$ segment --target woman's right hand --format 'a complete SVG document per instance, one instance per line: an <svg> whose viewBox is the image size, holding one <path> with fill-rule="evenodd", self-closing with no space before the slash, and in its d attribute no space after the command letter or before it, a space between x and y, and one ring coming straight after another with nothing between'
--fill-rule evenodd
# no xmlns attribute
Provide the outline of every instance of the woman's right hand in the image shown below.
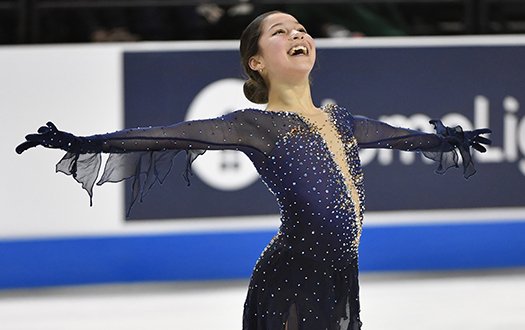
<svg viewBox="0 0 525 330"><path fill-rule="evenodd" d="M19 154L20 154L30 148L35 147L40 145L47 148L56 148L73 152L80 147L79 138L70 133L59 131L52 122L48 122L45 126L40 127L37 134L30 134L25 137L26 141L17 146L15 150Z"/></svg>

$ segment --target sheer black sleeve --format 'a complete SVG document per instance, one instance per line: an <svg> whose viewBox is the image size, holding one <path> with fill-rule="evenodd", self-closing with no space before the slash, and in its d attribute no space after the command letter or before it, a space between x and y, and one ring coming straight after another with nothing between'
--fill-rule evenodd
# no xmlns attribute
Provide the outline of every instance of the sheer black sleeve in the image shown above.
<svg viewBox="0 0 525 330"><path fill-rule="evenodd" d="M189 185L189 177L191 173L191 164L196 157L208 150L236 150L256 152L267 152L272 146L267 135L269 130L261 128L260 120L248 110L240 110L218 118L203 120L188 121L169 126L126 129L111 133L82 137L75 137L74 145L59 162L56 167L57 171L73 176L92 197L93 187L97 179L102 163L101 153L109 153L102 175L96 185L108 182L118 182L128 178L133 178L132 187L133 204L138 198L143 196L155 183L162 183L172 167L173 158L182 151L186 152L186 166L184 177Z"/></svg>
<svg viewBox="0 0 525 330"><path fill-rule="evenodd" d="M436 134L426 133L405 128L393 127L383 122L363 117L355 116L353 122L353 132L360 148L385 148L408 151L417 151L421 152L428 158L438 162L437 173L442 174L452 167L459 167L459 153L463 165L464 177L468 178L476 172L471 153L471 146L484 153L485 148L479 145L479 143L490 144L490 140L480 137L479 134L491 133L489 129L484 129L464 132L459 126L452 128L446 127L439 121L430 121L436 128Z"/></svg>

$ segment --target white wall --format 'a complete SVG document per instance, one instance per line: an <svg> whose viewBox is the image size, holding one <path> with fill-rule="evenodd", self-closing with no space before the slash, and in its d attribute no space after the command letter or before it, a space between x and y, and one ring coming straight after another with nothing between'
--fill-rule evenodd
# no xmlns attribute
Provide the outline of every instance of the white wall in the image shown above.
<svg viewBox="0 0 525 330"><path fill-rule="evenodd" d="M90 208L88 197L71 178L54 173L54 166L64 153L36 148L18 156L14 151L15 146L24 140L24 136L50 120L60 128L82 135L114 130L121 127L122 90L120 68L120 48L113 46L80 46L24 47L0 48L0 120L4 125L0 145L2 159L0 200L4 211L0 221L0 237L57 235L66 232L86 233L95 228L111 231L120 227L121 199L116 184L97 189L95 200L96 207Z"/></svg>

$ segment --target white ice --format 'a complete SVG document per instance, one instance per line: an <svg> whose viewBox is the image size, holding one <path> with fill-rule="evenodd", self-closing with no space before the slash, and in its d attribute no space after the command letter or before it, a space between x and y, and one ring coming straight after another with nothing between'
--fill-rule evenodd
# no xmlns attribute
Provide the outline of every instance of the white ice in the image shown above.
<svg viewBox="0 0 525 330"><path fill-rule="evenodd" d="M247 285L246 281L221 282L163 283L107 285L4 291L0 291L0 329L11 330L58 330L107 329L112 330L173 329L180 330L207 329L224 330L241 329L242 309ZM452 273L402 274L362 274L361 279L361 301L363 330L521 330L525 329L525 269L501 271Z"/></svg>

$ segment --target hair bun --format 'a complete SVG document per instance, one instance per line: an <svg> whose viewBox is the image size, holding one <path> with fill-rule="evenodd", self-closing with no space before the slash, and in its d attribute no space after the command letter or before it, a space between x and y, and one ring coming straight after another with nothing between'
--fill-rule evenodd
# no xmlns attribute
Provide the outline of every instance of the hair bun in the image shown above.
<svg viewBox="0 0 525 330"><path fill-rule="evenodd" d="M250 78L244 83L243 90L244 94L248 100L254 103L259 104L264 104L268 102L268 91L265 85L261 84L255 80Z"/></svg>

